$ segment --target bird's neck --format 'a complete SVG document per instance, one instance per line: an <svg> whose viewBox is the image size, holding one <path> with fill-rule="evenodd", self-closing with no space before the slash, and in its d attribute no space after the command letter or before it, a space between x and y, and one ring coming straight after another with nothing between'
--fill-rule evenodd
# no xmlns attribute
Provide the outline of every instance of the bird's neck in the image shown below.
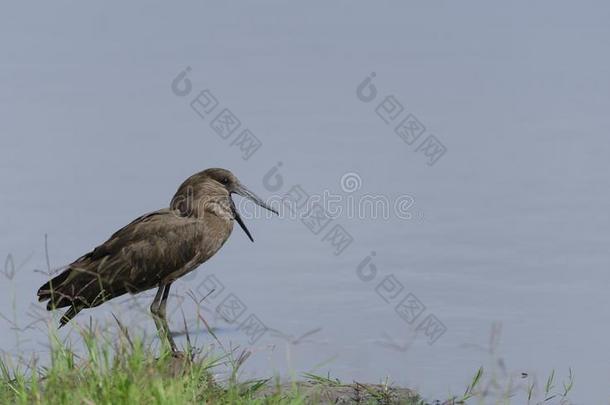
<svg viewBox="0 0 610 405"><path fill-rule="evenodd" d="M218 217L227 221L231 221L234 219L233 204L229 196L216 196L212 197L207 197L200 207L199 212L204 215L214 215Z"/></svg>

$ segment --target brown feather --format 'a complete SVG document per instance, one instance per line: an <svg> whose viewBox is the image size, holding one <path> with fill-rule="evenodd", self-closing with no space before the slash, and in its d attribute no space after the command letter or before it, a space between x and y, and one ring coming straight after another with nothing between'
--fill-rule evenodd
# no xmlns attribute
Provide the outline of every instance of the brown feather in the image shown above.
<svg viewBox="0 0 610 405"><path fill-rule="evenodd" d="M39 288L38 297L40 301L48 301L47 310L70 307L61 318L60 326L64 325L83 309L97 306L109 300L127 293L135 294L162 285L166 285L196 268L215 254L227 240L232 230L234 220L238 215L230 196L233 191L254 199L257 204L274 211L241 185L232 173L223 169L208 169L190 177L181 184L170 203L170 207L143 215L116 232L105 242L76 260L61 273ZM240 222L247 234L252 237L244 224Z"/></svg>
<svg viewBox="0 0 610 405"><path fill-rule="evenodd" d="M62 319L62 325L83 309L97 306L111 299L127 293L138 293L155 287L163 281L174 280L191 271L211 257L224 243L232 230L232 222L214 215L207 215L207 222L197 218L180 216L179 213L165 209L142 216L115 233L104 243L75 261L63 272L42 286L37 293L41 301L48 301L47 310L71 306Z"/></svg>

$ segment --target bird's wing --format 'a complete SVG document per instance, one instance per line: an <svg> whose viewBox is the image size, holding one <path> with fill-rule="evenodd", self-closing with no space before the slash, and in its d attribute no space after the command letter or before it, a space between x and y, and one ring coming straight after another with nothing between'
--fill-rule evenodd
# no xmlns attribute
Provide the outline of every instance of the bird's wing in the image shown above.
<svg viewBox="0 0 610 405"><path fill-rule="evenodd" d="M161 210L144 216L128 225L114 234L98 253L93 250L93 259L99 261L99 255L118 259L123 268L115 273L111 270L114 283L124 283L130 291L142 291L156 285L164 278L170 274L182 269L196 261L200 250L200 241L206 232L204 223L190 218L181 217L168 210Z"/></svg>
<svg viewBox="0 0 610 405"><path fill-rule="evenodd" d="M94 306L128 292L138 292L152 288L169 275L185 267L199 264L199 242L205 233L204 224L200 221L178 216L167 208L141 216L115 233L105 242L70 265L68 269L46 284L39 291L40 300L50 299L49 307L60 307L72 305L76 299L86 306Z"/></svg>

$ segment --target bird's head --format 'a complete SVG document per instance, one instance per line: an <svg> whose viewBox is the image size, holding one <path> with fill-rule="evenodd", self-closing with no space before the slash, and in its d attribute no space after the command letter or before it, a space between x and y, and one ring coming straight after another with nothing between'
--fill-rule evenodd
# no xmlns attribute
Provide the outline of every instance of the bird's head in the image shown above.
<svg viewBox="0 0 610 405"><path fill-rule="evenodd" d="M209 181L218 183L214 185L224 188L227 192L232 193L236 192L240 184L238 180L234 174L230 171L225 169L219 168L211 168L205 170L201 172L203 179Z"/></svg>
<svg viewBox="0 0 610 405"><path fill-rule="evenodd" d="M239 182L236 176L228 170L220 168L210 168L191 176L183 182L174 196L170 204L171 209L180 211L180 214L184 216L203 216L206 209L206 204L212 205L213 204L219 205L237 221L252 242L254 240L239 214L231 197L233 193L249 199L258 205L278 215L276 210L272 208L259 197ZM228 206L221 206L224 204L228 204Z"/></svg>

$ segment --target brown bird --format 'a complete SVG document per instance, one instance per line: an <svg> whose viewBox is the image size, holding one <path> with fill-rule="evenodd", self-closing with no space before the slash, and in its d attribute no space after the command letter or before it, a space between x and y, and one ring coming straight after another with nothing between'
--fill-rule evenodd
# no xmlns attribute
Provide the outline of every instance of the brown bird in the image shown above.
<svg viewBox="0 0 610 405"><path fill-rule="evenodd" d="M177 350L169 329L166 317L166 306L171 284L180 277L192 271L215 254L227 240L232 231L235 219L252 242L252 236L240 216L231 197L234 193L250 199L260 206L277 214L277 212L239 182L230 171L218 168L211 168L193 175L183 182L172 199L169 207L143 215L116 232L105 242L72 263L61 273L38 289L39 301L48 301L47 309L68 308L60 320L60 328L84 309L94 307L126 293L134 294L159 287L150 308L159 334L166 337L173 352Z"/></svg>

